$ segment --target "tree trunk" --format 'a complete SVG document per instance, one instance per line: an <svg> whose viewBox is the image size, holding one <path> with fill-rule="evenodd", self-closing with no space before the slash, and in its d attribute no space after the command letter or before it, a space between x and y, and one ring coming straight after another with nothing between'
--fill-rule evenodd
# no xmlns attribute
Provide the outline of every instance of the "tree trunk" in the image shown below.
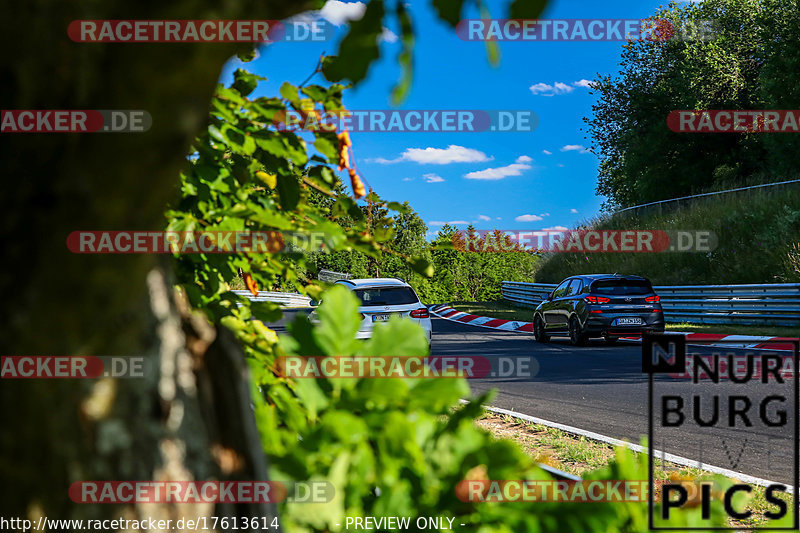
<svg viewBox="0 0 800 533"><path fill-rule="evenodd" d="M1 134L0 155L5 172L0 217L4 262L0 278L5 313L0 325L3 355L143 355L152 365L145 379L55 380L2 380L0 387L0 476L3 480L0 517L47 516L51 518L134 516L224 513L274 515L273 507L219 508L109 506L72 503L66 491L71 482L82 480L208 479L265 479L266 465L251 412L245 362L231 336L178 311L182 303L172 295L168 264L148 255L82 255L69 252L64 241L72 230L160 230L165 226L164 210L178 195L178 177L195 134L207 123L208 103L223 64L237 49L229 44L169 44L75 43L66 34L70 21L81 19L281 19L311 8L311 1L196 1L128 3L116 0L78 4L40 0L5 4L0 94L4 109L131 109L148 111L153 125L146 133L97 133Z"/></svg>

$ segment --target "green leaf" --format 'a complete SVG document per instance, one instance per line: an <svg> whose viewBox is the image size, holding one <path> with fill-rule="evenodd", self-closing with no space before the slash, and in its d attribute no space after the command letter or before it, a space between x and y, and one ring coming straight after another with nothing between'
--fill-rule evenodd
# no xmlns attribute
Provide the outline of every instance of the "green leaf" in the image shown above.
<svg viewBox="0 0 800 533"><path fill-rule="evenodd" d="M510 6L509 15L509 19L538 19L541 15L547 5L548 0L514 0Z"/></svg>
<svg viewBox="0 0 800 533"><path fill-rule="evenodd" d="M337 180L335 175L333 171L327 166L319 165L320 166L315 166L310 169L308 175L310 178L322 184L329 186L333 186Z"/></svg>
<svg viewBox="0 0 800 533"><path fill-rule="evenodd" d="M298 313L294 320L287 325L287 330L291 333L292 337L281 336L279 339L281 344L287 352L291 351L308 357L325 355L322 349L317 343L314 337L314 328L306 315ZM296 344L290 347L289 344ZM289 341L296 341L292 343Z"/></svg>
<svg viewBox="0 0 800 533"><path fill-rule="evenodd" d="M428 354L427 340L423 329L417 324L411 321L392 317L387 323L375 325L372 337L363 348L363 353L373 356L424 356Z"/></svg>
<svg viewBox="0 0 800 533"><path fill-rule="evenodd" d="M213 98L211 104L212 114L217 115L223 120L230 122L236 122L236 116L235 114L228 104L228 103L223 101L218 98Z"/></svg>
<svg viewBox="0 0 800 533"><path fill-rule="evenodd" d="M329 402L328 398L318 385L317 380L313 379L307 379L303 378L294 380L294 391L300 400L302 404L308 411L308 419L315 420L319 412L328 406Z"/></svg>
<svg viewBox="0 0 800 533"><path fill-rule="evenodd" d="M323 102L327 99L328 95L328 90L322 86L316 85L309 85L301 89L301 92L313 100L317 102Z"/></svg>
<svg viewBox="0 0 800 533"><path fill-rule="evenodd" d="M376 241L381 242L385 242L389 240L394 236L395 232L392 227L378 227L373 229L373 235Z"/></svg>
<svg viewBox="0 0 800 533"><path fill-rule="evenodd" d="M404 2L400 1L396 3L396 13L400 24L402 49L398 56L398 62L401 67L401 78L393 88L391 97L393 105L398 105L404 101L407 96L411 86L413 75L413 52L415 39L412 24L409 13L405 7Z"/></svg>
<svg viewBox="0 0 800 533"><path fill-rule="evenodd" d="M215 93L215 97L222 100L226 101L227 104L233 104L239 106L246 104L246 99L236 90L219 85L216 89Z"/></svg>
<svg viewBox="0 0 800 533"><path fill-rule="evenodd" d="M236 55L241 61L246 62L252 61L256 56L256 46L250 43L246 43L246 46L238 50Z"/></svg>
<svg viewBox="0 0 800 533"><path fill-rule="evenodd" d="M410 396L412 397L411 406L426 406L426 408L435 412L440 412L457 403L459 399L469 395L469 387L466 380L461 378L432 378L428 379L422 379L413 386Z"/></svg>
<svg viewBox="0 0 800 533"><path fill-rule="evenodd" d="M208 131L211 138L223 144L227 145L227 140L216 126L211 125L208 127Z"/></svg>
<svg viewBox="0 0 800 533"><path fill-rule="evenodd" d="M286 111L286 107L279 98L268 98L262 97L251 102L251 108L264 120L269 123L272 123L275 116L278 112Z"/></svg>
<svg viewBox="0 0 800 533"><path fill-rule="evenodd" d="M500 54L499 45L494 41L487 40L485 43L489 64L493 67L499 66L500 58Z"/></svg>
<svg viewBox="0 0 800 533"><path fill-rule="evenodd" d="M499 46L497 42L493 40L485 40L485 45L489 63L492 67L496 67L499 63L500 59L500 55ZM487 7L483 4L481 4L481 19L491 19L491 15Z"/></svg>
<svg viewBox="0 0 800 533"><path fill-rule="evenodd" d="M441 19L447 22L454 28L456 27L461 18L461 13L464 0L433 0L432 3L438 14Z"/></svg>
<svg viewBox="0 0 800 533"><path fill-rule="evenodd" d="M232 85L232 88L237 90L242 96L248 96L256 88L260 80L265 80L266 78L249 72L242 69L237 69L234 73L234 81Z"/></svg>
<svg viewBox="0 0 800 533"><path fill-rule="evenodd" d="M412 259L411 264L413 270L423 276L429 278L433 277L434 272L434 268L432 264L425 258L418 257Z"/></svg>
<svg viewBox="0 0 800 533"><path fill-rule="evenodd" d="M314 337L317 343L328 356L345 356L352 355L358 347L355 335L360 326L361 320L358 312L359 302L355 295L346 288L340 285L335 285L324 293L322 304L316 309L321 323L314 331Z"/></svg>
<svg viewBox="0 0 800 533"><path fill-rule="evenodd" d="M259 302L251 301L249 305L252 313L255 318L264 322L276 322L282 317L283 313L279 305L272 302Z"/></svg>
<svg viewBox="0 0 800 533"><path fill-rule="evenodd" d="M370 64L380 56L379 39L383 27L382 22L385 13L384 0L371 0L367 5L364 15L361 19L350 23L350 30L340 44L337 56L329 56L328 61L323 61L322 68L324 76L330 81L350 80L355 84L365 78Z"/></svg>
<svg viewBox="0 0 800 533"><path fill-rule="evenodd" d="M338 141L336 136L334 133L320 132L316 134L316 139L314 143L315 148L323 155L328 158L328 162L333 163L338 163Z"/></svg>
<svg viewBox="0 0 800 533"><path fill-rule="evenodd" d="M291 132L277 132L263 130L253 133L256 145L263 150L273 155L277 158L286 158L292 161L296 165L302 167L307 163L307 155L304 141Z"/></svg>
<svg viewBox="0 0 800 533"><path fill-rule="evenodd" d="M280 88L280 92L281 96L299 108L300 104L300 100L297 87L285 81Z"/></svg>
<svg viewBox="0 0 800 533"><path fill-rule="evenodd" d="M366 218L363 212L359 207L355 200L354 200L348 196L339 196L336 202L333 206L332 211L335 216L341 217L347 215L357 221Z"/></svg>
<svg viewBox="0 0 800 533"><path fill-rule="evenodd" d="M387 207L392 210L405 214L410 212L411 210L410 206L406 204L402 204L394 201L387 202Z"/></svg>
<svg viewBox="0 0 800 533"><path fill-rule="evenodd" d="M252 137L246 134L226 123L222 127L220 131L227 141L227 144L233 149L245 155L252 155L256 148L256 144Z"/></svg>
<svg viewBox="0 0 800 533"><path fill-rule="evenodd" d="M300 197L300 186L298 181L295 177L290 175L278 174L277 184L277 188L282 211L292 211L297 207Z"/></svg>

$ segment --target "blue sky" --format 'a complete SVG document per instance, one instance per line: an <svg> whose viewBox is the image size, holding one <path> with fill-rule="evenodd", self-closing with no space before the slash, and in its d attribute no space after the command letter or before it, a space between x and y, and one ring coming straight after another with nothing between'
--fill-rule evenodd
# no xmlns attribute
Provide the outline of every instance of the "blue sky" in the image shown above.
<svg viewBox="0 0 800 533"><path fill-rule="evenodd" d="M589 115L594 98L582 80L593 80L597 74L616 73L623 42L500 42L501 59L497 68L489 65L484 42L462 41L448 25L440 21L427 1L410 3L416 36L414 79L408 98L398 109L526 109L536 111L540 123L533 132L355 132L351 134L358 171L385 200L409 201L434 233L444 221L462 227L471 222L479 229L535 229L568 227L597 214L603 199L595 194L598 159L580 147L589 147L582 118ZM363 11L363 3L329 2L320 14L338 26L333 40L325 42L283 42L261 47L259 58L244 67L269 79L261 83L254 96L276 95L283 80L299 85L313 70L321 53L333 54L345 32L347 20ZM390 91L401 73L395 59L401 46L390 23L381 45L381 59L371 67L367 77L356 89L346 91L343 104L350 109L390 109ZM542 19L633 19L650 17L661 3L653 0L621 0L611 3L584 0L552 0ZM493 18L503 16L507 2L488 1ZM242 64L234 59L225 67L220 81L229 83L232 72ZM438 164L432 161L448 161L455 152L469 161ZM501 179L469 179L485 175L508 174ZM464 18L480 18L477 12L466 12ZM379 162L401 158L398 163ZM505 170L485 173L487 168ZM428 155L422 163L419 154Z"/></svg>

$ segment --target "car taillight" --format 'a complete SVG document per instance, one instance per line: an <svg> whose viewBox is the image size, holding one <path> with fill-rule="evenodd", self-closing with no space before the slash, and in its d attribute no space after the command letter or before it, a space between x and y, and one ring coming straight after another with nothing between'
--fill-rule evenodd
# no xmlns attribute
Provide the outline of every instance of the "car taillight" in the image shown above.
<svg viewBox="0 0 800 533"><path fill-rule="evenodd" d="M645 302L651 303L655 303L660 301L660 297L657 295L653 295L655 296L650 296L645 298Z"/></svg>
<svg viewBox="0 0 800 533"><path fill-rule="evenodd" d="M594 296L588 295L590 296L585 296L584 299L587 303L595 304L606 303L610 302L610 299L605 297L598 296Z"/></svg>
<svg viewBox="0 0 800 533"><path fill-rule="evenodd" d="M429 313L427 308L419 308L421 309L412 310L410 313L410 317L419 319L428 318L429 318Z"/></svg>
<svg viewBox="0 0 800 533"><path fill-rule="evenodd" d="M604 312L601 310L590 310L590 313L593 314L601 314Z"/></svg>

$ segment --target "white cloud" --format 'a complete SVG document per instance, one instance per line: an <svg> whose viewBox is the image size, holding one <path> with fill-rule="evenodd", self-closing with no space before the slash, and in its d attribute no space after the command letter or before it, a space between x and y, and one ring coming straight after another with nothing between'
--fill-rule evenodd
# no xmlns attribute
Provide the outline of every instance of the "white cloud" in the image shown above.
<svg viewBox="0 0 800 533"><path fill-rule="evenodd" d="M553 226L555 227L543 228L544 231L567 231L568 229L567 227L561 226Z"/></svg>
<svg viewBox="0 0 800 533"><path fill-rule="evenodd" d="M566 94L572 92L574 88L562 82L555 82L552 86L545 83L538 83L529 87L529 90L535 95L552 96L562 94Z"/></svg>
<svg viewBox="0 0 800 533"><path fill-rule="evenodd" d="M529 87L529 90L535 95L551 96L571 93L576 87L581 88L593 88L594 81L582 79L569 84L562 82L554 82L552 85L544 83L537 83Z"/></svg>
<svg viewBox="0 0 800 533"><path fill-rule="evenodd" d="M547 150L542 150L542 153L546 155L552 155L552 152Z"/></svg>
<svg viewBox="0 0 800 533"><path fill-rule="evenodd" d="M491 217L483 215L478 215L478 219L482 221L490 221L491 219Z"/></svg>
<svg viewBox="0 0 800 533"><path fill-rule="evenodd" d="M453 225L464 225L469 224L469 222L464 220L454 220L450 221L446 221L448 222L440 221L429 221L428 224L430 226L441 226L446 224Z"/></svg>
<svg viewBox="0 0 800 533"><path fill-rule="evenodd" d="M434 183L445 182L444 178L433 173L423 174L423 179L428 183Z"/></svg>
<svg viewBox="0 0 800 533"><path fill-rule="evenodd" d="M563 152L572 151L577 151L580 153L588 153L589 151L585 146L581 145L565 145L559 150Z"/></svg>
<svg viewBox="0 0 800 533"><path fill-rule="evenodd" d="M398 41L399 37L393 32L387 28L383 26L382 32L379 37L380 42L384 42L393 43Z"/></svg>
<svg viewBox="0 0 800 533"><path fill-rule="evenodd" d="M557 165L557 166L562 168L566 165L560 163L558 164Z"/></svg>
<svg viewBox="0 0 800 533"><path fill-rule="evenodd" d="M533 167L526 163L514 163L503 167L489 168L483 170L470 172L464 175L465 179L488 180L498 180L510 176L515 176L520 175L524 171Z"/></svg>
<svg viewBox="0 0 800 533"><path fill-rule="evenodd" d="M540 216L544 217L549 216L550 216L550 213L541 213Z"/></svg>
<svg viewBox="0 0 800 533"><path fill-rule="evenodd" d="M517 163L528 163L533 161L534 160L530 157L526 155L523 155L518 157L515 161Z"/></svg>
<svg viewBox="0 0 800 533"><path fill-rule="evenodd" d="M578 210L574 208L572 208L571 210L570 208L570 213L578 213Z"/></svg>
<svg viewBox="0 0 800 533"><path fill-rule="evenodd" d="M403 178L402 181L413 181L414 179L415 178L407 177L405 178Z"/></svg>
<svg viewBox="0 0 800 533"><path fill-rule="evenodd" d="M531 222L540 221L544 219L540 216L531 214L524 214L526 215L522 215L515 217L515 221L520 222Z"/></svg>
<svg viewBox="0 0 800 533"><path fill-rule="evenodd" d="M358 20L362 18L366 9L366 4L363 2L344 2L337 0L328 0L319 12L319 15L333 24L339 26L347 23L353 20Z"/></svg>
<svg viewBox="0 0 800 533"><path fill-rule="evenodd" d="M590 80L584 79L580 79L582 80L575 81L572 85L576 87L589 88L593 88L594 82Z"/></svg>
<svg viewBox="0 0 800 533"><path fill-rule="evenodd" d="M446 148L410 148L405 150L400 157L393 159L378 158L366 160L372 162L384 164L390 164L405 161L415 162L421 164L444 164L470 162L483 162L492 160L493 158L478 150L468 148L456 145L450 145Z"/></svg>
<svg viewBox="0 0 800 533"><path fill-rule="evenodd" d="M497 220L501 220L501 217L496 217Z"/></svg>

